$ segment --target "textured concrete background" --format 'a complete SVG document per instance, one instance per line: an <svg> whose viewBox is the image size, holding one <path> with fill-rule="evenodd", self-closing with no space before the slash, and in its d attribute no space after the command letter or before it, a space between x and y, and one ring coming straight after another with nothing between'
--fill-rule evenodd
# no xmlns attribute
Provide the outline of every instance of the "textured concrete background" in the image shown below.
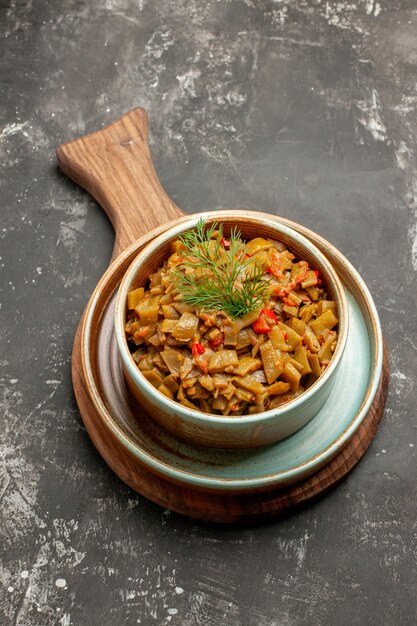
<svg viewBox="0 0 417 626"><path fill-rule="evenodd" d="M417 66L417 6L415 0L353 0L346 2L311 0L89 0L0 0L0 278L1 516L0 623L21 626L112 626L116 625L251 626L403 625L416 623L416 380L417 176L416 172ZM391 389L384 417L373 444L357 468L336 490L313 506L281 522L257 528L226 530L199 524L163 510L134 493L113 475L94 449L84 429L72 393L69 365L73 338L80 315L112 252L113 230L98 205L57 171L54 153L57 144L100 127L139 104L150 113L152 150L159 175L170 196L187 212L232 206L270 211L300 222L325 236L353 262L369 286L378 306L391 357Z"/></svg>

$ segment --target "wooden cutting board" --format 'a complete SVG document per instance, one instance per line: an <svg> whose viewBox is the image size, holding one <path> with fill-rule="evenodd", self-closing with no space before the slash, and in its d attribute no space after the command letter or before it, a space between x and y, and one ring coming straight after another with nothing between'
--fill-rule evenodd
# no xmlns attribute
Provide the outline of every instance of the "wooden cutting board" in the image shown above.
<svg viewBox="0 0 417 626"><path fill-rule="evenodd" d="M81 415L92 441L106 462L121 479L139 493L162 506L182 514L209 521L224 523L242 523L257 522L287 514L321 496L341 481L361 459L373 439L382 415L387 393L389 374L387 352L385 348L382 374L374 400L367 414L343 449L326 465L315 474L283 488L252 494L233 494L198 491L180 484L175 484L152 472L125 448L110 430L105 416L94 400L94 391L88 383L85 371L85 356L82 352L82 339L85 328L85 316L82 317L75 337L72 361L73 386ZM124 252L139 238L143 238L144 243L166 229L168 223L185 215L167 195L159 182L151 158L148 143L148 124L146 112L137 108L107 127L58 147L57 157L60 167L70 178L88 191L105 210L115 229L115 241L111 266L98 286L99 294L95 293L105 303L122 277L121 272L122 263L114 261Z"/></svg>

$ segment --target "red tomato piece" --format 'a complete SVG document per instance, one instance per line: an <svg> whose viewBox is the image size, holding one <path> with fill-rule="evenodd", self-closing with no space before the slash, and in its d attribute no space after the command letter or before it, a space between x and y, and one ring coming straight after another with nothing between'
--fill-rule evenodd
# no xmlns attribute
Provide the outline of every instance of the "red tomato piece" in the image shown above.
<svg viewBox="0 0 417 626"><path fill-rule="evenodd" d="M261 311L261 315L263 315L268 318L273 320L276 324L278 322L276 315L273 310L265 308L264 307Z"/></svg>
<svg viewBox="0 0 417 626"><path fill-rule="evenodd" d="M205 350L204 346L200 343L195 342L195 343L192 344L192 353L194 357L196 357L204 353L206 351Z"/></svg>
<svg viewBox="0 0 417 626"><path fill-rule="evenodd" d="M268 333L271 331L271 327L269 325L265 316L261 315L256 321L252 323L252 327L256 334Z"/></svg>

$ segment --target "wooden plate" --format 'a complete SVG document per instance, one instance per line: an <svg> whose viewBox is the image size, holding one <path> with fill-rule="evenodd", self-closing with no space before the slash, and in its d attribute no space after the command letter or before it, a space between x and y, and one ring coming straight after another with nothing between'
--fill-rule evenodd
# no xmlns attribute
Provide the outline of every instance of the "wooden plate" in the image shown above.
<svg viewBox="0 0 417 626"><path fill-rule="evenodd" d="M144 111L136 109L105 129L59 147L57 153L60 166L71 178L86 188L105 208L116 229L114 256L118 256L102 279L93 294L75 338L73 357L73 383L82 418L93 441L107 463L123 480L137 491L160 505L187 515L217 522L249 522L283 514L317 497L339 482L354 466L362 456L371 442L382 414L388 383L388 369L386 355L383 362L382 339L377 315L370 296L360 278L343 256L320 237L298 225L278 218L304 234L329 255L359 309L369 337L369 357L371 365L360 408L346 421L343 429L299 472L285 477L277 470L278 479L249 487L250 493L239 485L225 491L222 484L209 484L204 492L178 472L178 462L168 461L175 470L168 480L145 456L149 451L143 443L150 431L140 432L135 424L117 417L115 407L132 402L125 393L117 364L117 355L112 347L111 298L132 258L145 243L167 227L166 222L183 215L161 188L150 159L147 143L147 120ZM154 227L157 231L150 232L119 255L129 244ZM167 443L158 438L160 449L165 448L164 462L167 462ZM145 449L146 454L138 458L135 447ZM127 443L130 438L134 443L133 447Z"/></svg>

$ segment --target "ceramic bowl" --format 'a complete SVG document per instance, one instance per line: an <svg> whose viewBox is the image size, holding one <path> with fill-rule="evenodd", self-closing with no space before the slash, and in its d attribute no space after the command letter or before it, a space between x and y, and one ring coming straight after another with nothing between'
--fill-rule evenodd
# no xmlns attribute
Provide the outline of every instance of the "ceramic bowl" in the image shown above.
<svg viewBox="0 0 417 626"><path fill-rule="evenodd" d="M250 211L239 211L238 219L232 211L219 211L195 215L174 225L147 245L137 256L126 273L119 287L115 311L115 331L117 344L127 384L138 402L137 415L139 420L143 411L162 427L177 437L195 445L222 448L251 448L273 443L285 438L297 431L310 421L327 400L344 353L348 331L348 308L343 286L334 269L323 253L307 239L287 226ZM336 302L338 321L338 340L330 363L320 378L297 398L280 407L256 414L237 417L224 417L190 409L166 397L148 382L137 367L131 356L124 330L127 312L126 302L128 292L140 286L145 286L150 275L157 270L171 253L171 244L182 233L195 227L202 217L209 223L215 222L222 223L225 233L236 225L244 238L267 237L283 242L295 256L308 262L311 267L318 269L330 298Z"/></svg>

